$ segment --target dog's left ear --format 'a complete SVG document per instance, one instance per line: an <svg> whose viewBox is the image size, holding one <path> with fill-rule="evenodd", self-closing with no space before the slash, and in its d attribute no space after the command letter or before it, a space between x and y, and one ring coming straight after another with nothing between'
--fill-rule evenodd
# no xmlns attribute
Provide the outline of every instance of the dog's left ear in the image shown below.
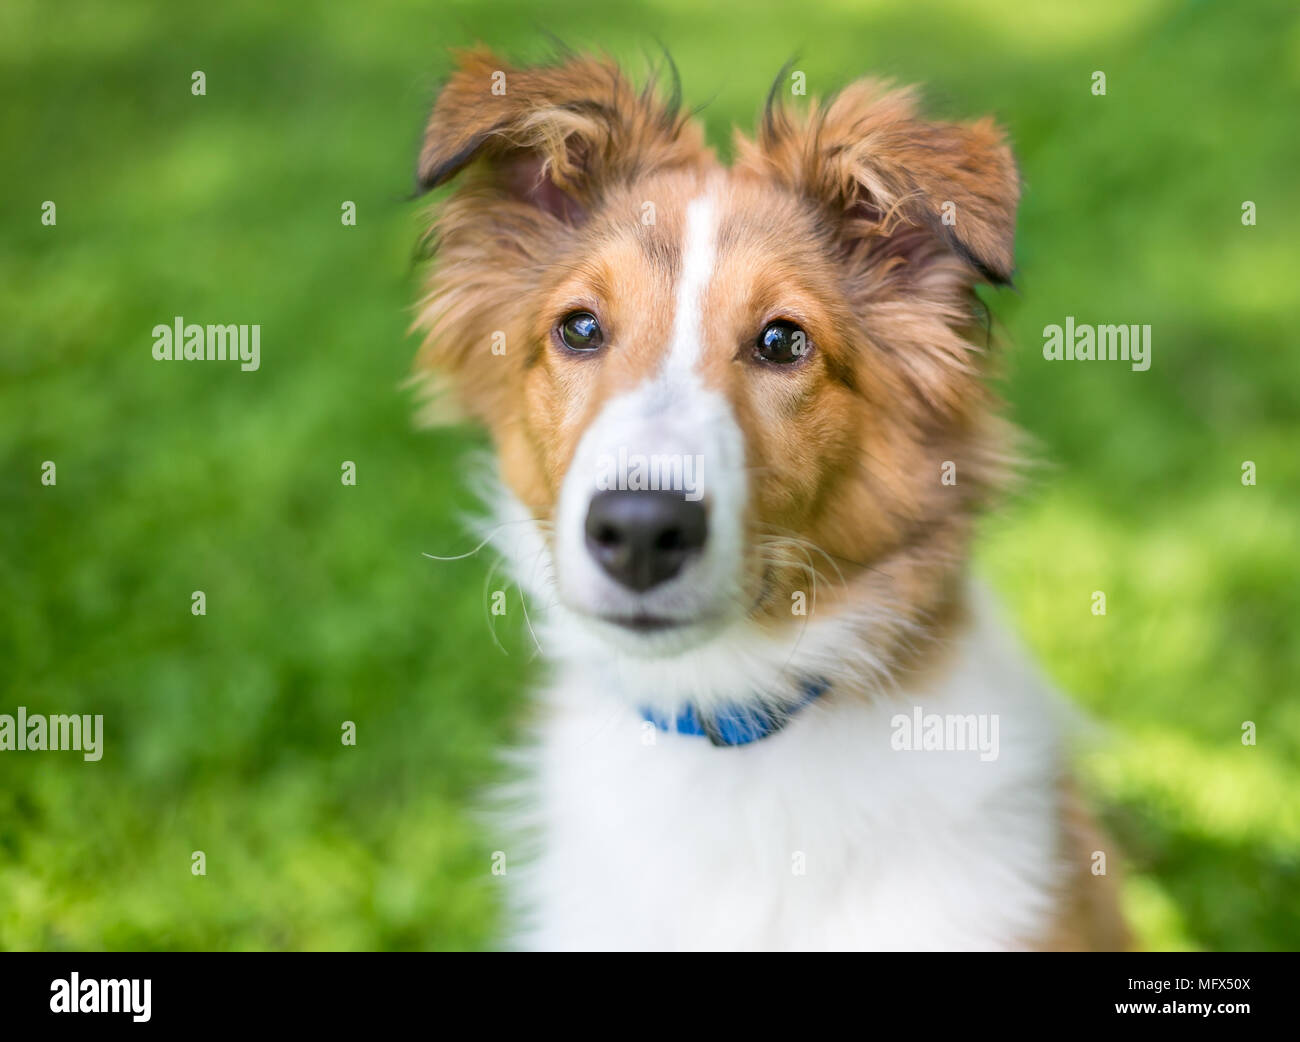
<svg viewBox="0 0 1300 1042"><path fill-rule="evenodd" d="M876 249L922 269L942 251L953 253L969 268L970 282L1009 283L1014 269L1013 242L1020 183L1014 160L1001 132L990 119L968 125L919 119L915 95L911 90L890 90L879 81L861 80L849 86L824 107L814 106L801 117L790 115L770 98L757 142L738 141L744 163L757 167L819 204L850 242L872 240Z"/></svg>

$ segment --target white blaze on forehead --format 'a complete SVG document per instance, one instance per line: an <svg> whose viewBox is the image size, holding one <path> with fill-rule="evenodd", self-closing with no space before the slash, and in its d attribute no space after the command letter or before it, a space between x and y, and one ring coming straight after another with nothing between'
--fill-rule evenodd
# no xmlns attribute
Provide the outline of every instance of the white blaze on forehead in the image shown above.
<svg viewBox="0 0 1300 1042"><path fill-rule="evenodd" d="M664 370L664 377L680 376L691 372L699 360L704 333L703 314L703 299L715 267L715 208L711 196L703 195L692 200L687 206L683 248L683 261L676 293L675 310L670 348Z"/></svg>
<svg viewBox="0 0 1300 1042"><path fill-rule="evenodd" d="M705 386L698 371L708 317L702 305L716 266L716 203L709 195L700 195L687 205L672 325L662 367L637 386L606 401L580 439L563 484L555 523L556 575L560 603L590 617L656 613L694 625L715 625L698 621L724 618L746 599L743 585L744 513L748 495L744 439L725 394ZM606 487L601 478L610 472L609 463L635 455L692 461L693 497L706 499L709 509L709 535L704 551L673 579L639 595L621 587L602 571L585 545L585 521L593 495Z"/></svg>

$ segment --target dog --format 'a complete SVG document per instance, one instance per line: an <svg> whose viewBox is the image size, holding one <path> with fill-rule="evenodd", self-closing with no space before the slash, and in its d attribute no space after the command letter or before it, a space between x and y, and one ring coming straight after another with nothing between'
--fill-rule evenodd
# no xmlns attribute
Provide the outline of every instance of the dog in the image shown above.
<svg viewBox="0 0 1300 1042"><path fill-rule="evenodd" d="M777 79L753 138L736 131L731 164L719 162L674 85L636 87L612 60L569 53L547 65L512 67L482 47L460 53L434 104L417 162L420 191L456 184L430 216L434 259L414 326L424 336L415 369L490 432L497 459L491 537L534 607L530 621L549 668L534 739L524 753L506 869L514 947L553 950L1121 949L1127 943L1106 843L1080 800L1066 761L1070 716L1006 632L989 595L967 576L973 523L1015 470L1016 440L987 384L991 360L974 286L1010 281L1020 176L1002 131L990 120L965 125L922 118L914 91L861 79L823 103L785 105Z"/></svg>

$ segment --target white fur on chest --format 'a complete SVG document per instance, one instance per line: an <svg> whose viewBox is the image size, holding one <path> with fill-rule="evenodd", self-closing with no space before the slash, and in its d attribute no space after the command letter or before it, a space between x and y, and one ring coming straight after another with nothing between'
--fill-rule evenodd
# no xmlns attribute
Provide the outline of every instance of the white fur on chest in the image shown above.
<svg viewBox="0 0 1300 1042"><path fill-rule="evenodd" d="M604 677L577 666L561 666L556 683L546 692L537 745L526 756L528 803L516 824L536 833L536 856L508 870L519 946L548 949L974 949L1023 947L1046 930L1057 882L1058 715L1054 702L982 606L937 678L914 690L872 696L839 690L800 712L782 732L745 747L715 748L704 738L655 731ZM977 751L898 750L890 746L896 715L911 716L918 705L925 713L997 715L998 758L982 761Z"/></svg>

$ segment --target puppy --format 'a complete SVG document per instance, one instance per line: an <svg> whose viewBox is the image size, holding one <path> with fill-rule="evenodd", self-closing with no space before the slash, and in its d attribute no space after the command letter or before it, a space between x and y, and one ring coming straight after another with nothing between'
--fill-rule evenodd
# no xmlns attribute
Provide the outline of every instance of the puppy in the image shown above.
<svg viewBox="0 0 1300 1042"><path fill-rule="evenodd" d="M532 622L550 671L514 823L533 842L508 849L515 946L546 949L1108 949L1125 945L1112 876L1095 871L1107 849L1073 792L1062 746L1066 717L965 574L973 521L1005 479L1013 442L983 381L989 364L972 287L1011 279L1019 176L1002 133L989 121L966 125L922 119L913 94L865 79L795 115L770 95L755 138L737 133L729 167L706 147L700 125L652 86L636 90L612 62L586 57L519 69L480 49L464 53L436 102L417 164L421 189L457 183L431 217L436 256L416 323L425 336L416 369L439 379L492 436L500 472L493 537L534 606Z"/></svg>

